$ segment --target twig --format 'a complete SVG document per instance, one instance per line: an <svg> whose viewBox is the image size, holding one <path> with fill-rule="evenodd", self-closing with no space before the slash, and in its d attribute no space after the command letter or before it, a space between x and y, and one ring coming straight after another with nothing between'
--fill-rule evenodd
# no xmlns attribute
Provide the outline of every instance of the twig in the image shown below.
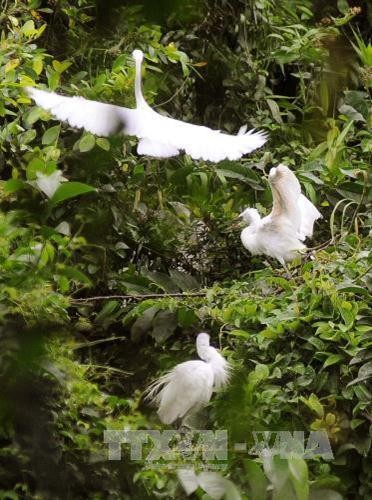
<svg viewBox="0 0 372 500"><path fill-rule="evenodd" d="M185 293L181 292L179 293L157 294L156 293L152 294L132 295L114 295L100 296L88 297L84 298L72 299L72 302L86 302L100 300L120 299L121 300L129 299L138 300L154 298L163 298L174 297L179 298L198 297L202 297L206 295L206 292L195 292Z"/></svg>
<svg viewBox="0 0 372 500"><path fill-rule="evenodd" d="M332 238L328 240L327 241L322 243L317 246L313 247L309 247L306 249L306 253L313 251L322 249L326 248L331 244L332 244L334 240Z"/></svg>
<svg viewBox="0 0 372 500"><path fill-rule="evenodd" d="M80 366L82 366L88 369L101 369L105 371L113 372L118 373L125 375L132 375L135 373L133 372L128 372L114 367L96 364L80 364Z"/></svg>
<svg viewBox="0 0 372 500"><path fill-rule="evenodd" d="M90 347L103 343L110 342L110 341L127 340L127 337L119 336L121 337L114 337L106 338L88 342L78 344L72 348L73 351L79 349L83 348Z"/></svg>

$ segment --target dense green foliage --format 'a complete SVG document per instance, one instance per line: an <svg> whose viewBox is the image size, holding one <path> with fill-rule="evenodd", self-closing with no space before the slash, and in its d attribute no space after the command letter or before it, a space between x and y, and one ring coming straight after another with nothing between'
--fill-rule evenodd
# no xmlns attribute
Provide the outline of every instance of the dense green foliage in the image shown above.
<svg viewBox="0 0 372 500"><path fill-rule="evenodd" d="M3 0L0 15L0 266L0 498L186 498L173 469L130 460L128 448L123 445L121 462L109 462L103 436L104 429L162 429L155 412L141 398L147 383L177 363L195 357L194 334L207 330L235 368L232 382L224 393L216 396L200 418L199 429L227 429L231 443L247 441L252 446L252 430L327 430L334 455L334 460L264 457L230 451L226 470L221 473L232 482L226 498L269 499L372 499L372 341L370 304L371 276L369 186L372 151L372 48L368 38L372 10L368 2L328 1L225 0L141 2L63 0L56 2ZM67 94L133 107L134 66L130 54L135 47L145 52L144 92L148 101L177 118L234 133L244 123L270 132L268 145L238 162L224 161L216 165L193 161L187 156L162 161L137 156L135 139L128 137L99 138L56 122L25 95L24 87L37 85ZM255 206L266 215L272 206L267 171L281 161L294 169L307 196L319 207L324 217L316 228L312 253L292 267L293 279L287 279L276 263L248 255L241 245L234 218L246 206ZM59 176L66 178L51 198L38 185L39 174ZM194 498L208 498L200 487Z"/></svg>

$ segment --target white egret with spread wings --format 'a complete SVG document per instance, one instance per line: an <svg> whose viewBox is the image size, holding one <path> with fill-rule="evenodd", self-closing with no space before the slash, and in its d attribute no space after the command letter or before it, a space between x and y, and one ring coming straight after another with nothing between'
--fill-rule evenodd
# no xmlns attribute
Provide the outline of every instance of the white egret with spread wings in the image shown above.
<svg viewBox="0 0 372 500"><path fill-rule="evenodd" d="M254 255L264 254L277 259L287 271L286 262L293 261L299 253L304 251L306 247L303 242L308 237L312 237L314 222L322 216L315 206L301 193L301 186L295 175L287 166L280 164L279 166L270 170L269 178L273 199L273 205L271 213L262 219L256 209L248 208L239 215L248 226L241 233L241 240L244 246Z"/></svg>
<svg viewBox="0 0 372 500"><path fill-rule="evenodd" d="M231 135L203 126L195 125L171 118L158 113L149 106L142 93L141 82L141 72L143 57L142 51L134 50L133 55L136 66L135 86L136 108L134 109L89 100L79 96L69 97L31 87L26 88L28 95L33 98L37 105L49 111L57 119L68 123L71 127L84 129L96 135L107 136L120 132L129 135L136 136L139 140L137 150L138 154L162 158L175 156L182 152L186 152L195 160L201 159L216 162L226 159L236 160L260 147L267 141L267 136L264 132L246 131L246 126L241 127L237 135Z"/></svg>

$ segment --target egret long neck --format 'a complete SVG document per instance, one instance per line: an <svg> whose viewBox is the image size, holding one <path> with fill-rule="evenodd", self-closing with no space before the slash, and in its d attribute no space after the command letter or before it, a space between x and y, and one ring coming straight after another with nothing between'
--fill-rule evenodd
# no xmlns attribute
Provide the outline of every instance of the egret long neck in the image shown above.
<svg viewBox="0 0 372 500"><path fill-rule="evenodd" d="M136 70L135 75L135 96L137 108L140 107L148 107L148 105L143 96L142 91L142 79L141 74L142 68L142 64L141 60L137 59L135 61L135 66Z"/></svg>
<svg viewBox="0 0 372 500"><path fill-rule="evenodd" d="M252 210L250 214L250 225L254 225L254 226L258 225L261 220L260 214L256 210Z"/></svg>

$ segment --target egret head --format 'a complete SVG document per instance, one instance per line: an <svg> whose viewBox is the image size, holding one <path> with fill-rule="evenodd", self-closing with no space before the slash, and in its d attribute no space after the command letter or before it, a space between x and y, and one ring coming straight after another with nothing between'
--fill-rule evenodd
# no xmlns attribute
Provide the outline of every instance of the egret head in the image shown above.
<svg viewBox="0 0 372 500"><path fill-rule="evenodd" d="M210 348L210 336L206 333L199 333L196 340L196 344L197 352L200 358L205 361L208 361L208 355Z"/></svg>
<svg viewBox="0 0 372 500"><path fill-rule="evenodd" d="M288 172L291 172L289 168L285 165L284 164L280 164L276 167L274 167L270 169L269 175L269 179L270 183L275 183L282 179L283 178L288 175Z"/></svg>
<svg viewBox="0 0 372 500"><path fill-rule="evenodd" d="M239 218L244 221L247 225L257 222L260 220L260 216L257 209L253 208L247 208L237 216Z"/></svg>
<svg viewBox="0 0 372 500"><path fill-rule="evenodd" d="M141 50L137 49L136 49L132 52L132 56L135 61L141 63L143 60L143 52Z"/></svg>
<svg viewBox="0 0 372 500"><path fill-rule="evenodd" d="M197 343L197 347L200 346L209 346L210 344L210 338L209 334L203 332L198 334L196 342Z"/></svg>

